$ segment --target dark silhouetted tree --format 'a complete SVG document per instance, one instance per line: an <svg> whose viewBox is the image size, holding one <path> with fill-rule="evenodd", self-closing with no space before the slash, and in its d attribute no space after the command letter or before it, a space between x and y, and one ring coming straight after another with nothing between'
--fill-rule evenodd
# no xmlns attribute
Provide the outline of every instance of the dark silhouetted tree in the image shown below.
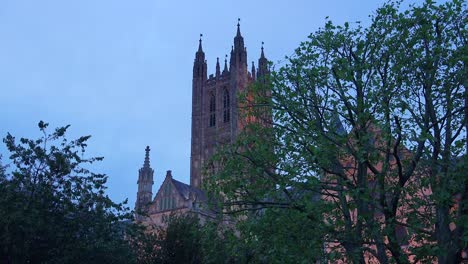
<svg viewBox="0 0 468 264"><path fill-rule="evenodd" d="M0 170L0 262L5 263L132 263L134 258L124 235L130 216L129 211L121 204L114 203L105 193L107 176L91 172L87 168L93 163L103 158L85 158L85 150L89 136L81 137L75 140L66 140L65 134L69 126L58 128L50 134L47 131L48 124L41 121L38 126L43 135L37 140L22 138L18 141L9 133L3 140L10 152L7 170Z"/></svg>

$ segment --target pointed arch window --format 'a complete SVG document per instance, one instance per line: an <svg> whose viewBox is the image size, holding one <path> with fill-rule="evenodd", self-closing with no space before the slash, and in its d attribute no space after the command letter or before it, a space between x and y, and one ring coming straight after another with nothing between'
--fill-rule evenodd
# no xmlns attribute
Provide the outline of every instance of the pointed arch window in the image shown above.
<svg viewBox="0 0 468 264"><path fill-rule="evenodd" d="M172 197L172 187L170 183L164 185L162 192L162 197L159 203L159 210L161 211L170 209L175 208L175 199L176 198Z"/></svg>
<svg viewBox="0 0 468 264"><path fill-rule="evenodd" d="M212 93L210 94L209 107L209 125L210 127L214 127L216 124L216 98L214 93Z"/></svg>
<svg viewBox="0 0 468 264"><path fill-rule="evenodd" d="M226 123L230 121L230 97L229 93L227 89L225 89L223 95L223 119L224 123Z"/></svg>

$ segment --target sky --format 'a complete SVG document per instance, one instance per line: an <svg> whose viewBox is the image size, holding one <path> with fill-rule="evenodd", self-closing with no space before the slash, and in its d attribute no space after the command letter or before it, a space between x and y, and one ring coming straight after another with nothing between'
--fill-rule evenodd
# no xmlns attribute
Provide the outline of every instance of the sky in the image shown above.
<svg viewBox="0 0 468 264"><path fill-rule="evenodd" d="M0 0L0 138L4 137L8 132L17 137L37 138L41 136L36 124L41 120L50 123L49 129L70 124L68 139L92 134L87 151L89 156L103 156L105 160L92 166L92 171L109 175L107 194L117 203L128 198L129 206L133 208L137 190L138 169L143 165L145 147L149 145L151 149L150 159L154 174L153 195L157 191L164 178L166 170L171 170L175 179L189 184L192 68L200 32L203 34L203 48L206 54L209 74L214 73L216 57L222 59L230 51L239 17L249 61L257 62L263 40L266 57L279 66L308 35L323 26L327 17L337 24L358 21L369 24L370 16L385 0L255 0L220 1L192 0L167 1L153 0ZM5 146L0 141L0 152L4 166L9 163Z"/></svg>

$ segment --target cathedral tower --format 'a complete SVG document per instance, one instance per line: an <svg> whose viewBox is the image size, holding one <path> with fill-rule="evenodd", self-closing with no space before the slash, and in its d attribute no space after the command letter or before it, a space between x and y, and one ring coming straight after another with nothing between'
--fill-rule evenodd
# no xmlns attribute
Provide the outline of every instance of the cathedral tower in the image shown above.
<svg viewBox="0 0 468 264"><path fill-rule="evenodd" d="M137 200L135 206L135 211L145 211L152 200L152 196L153 176L154 170L150 166L149 155L150 149L148 145L145 150L145 157L143 167L139 170L138 185Z"/></svg>
<svg viewBox="0 0 468 264"><path fill-rule="evenodd" d="M198 50L195 54L195 58L193 68L192 91L192 126L190 180L190 185L197 188L201 187L203 180L203 167L208 166L207 162L214 153L217 146L234 141L240 126L238 108L238 94L246 88L248 84L254 81L257 76L263 76L267 71L267 62L262 48L258 71L252 64L252 72L249 74L247 62L247 50L244 44L244 39L241 33L239 21L230 56L228 69L227 54L224 63L224 68L222 72L218 58L215 67L215 74L211 74L207 77L207 64L202 47L201 34L200 37Z"/></svg>
<svg viewBox="0 0 468 264"><path fill-rule="evenodd" d="M137 200L135 204L136 221L146 222L152 225L164 225L164 218L174 213L179 213L183 214L191 212L202 218L215 218L215 212L211 211L206 205L208 201L206 195L200 188L203 182L205 168L216 170L217 164L207 164L218 146L234 142L242 125L240 121L238 109L244 102L238 102L238 94L244 91L246 87L257 79L262 79L268 71L268 62L264 55L263 44L260 58L258 62L258 68L252 63L251 73L248 70L247 61L247 50L244 45L244 39L238 22L230 57L226 54L223 66L218 57L214 66L214 74L207 75L207 63L202 45L202 34L200 37L193 65L192 86L192 115L191 138L190 185L178 181L173 178L171 171L168 171L166 177L153 198L152 188L153 184L153 170L150 166L149 153L151 148L147 147L143 167L139 170ZM143 212L139 216L138 212Z"/></svg>

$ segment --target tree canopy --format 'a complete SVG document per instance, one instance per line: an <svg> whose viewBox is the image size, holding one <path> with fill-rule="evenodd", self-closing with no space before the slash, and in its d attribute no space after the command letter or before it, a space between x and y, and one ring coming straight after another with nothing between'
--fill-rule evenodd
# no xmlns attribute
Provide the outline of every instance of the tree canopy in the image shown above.
<svg viewBox="0 0 468 264"><path fill-rule="evenodd" d="M210 176L206 188L217 194L224 212L240 214L239 220L266 218L272 211L281 210L298 212L316 226L316 232L309 234L323 244L323 255L329 259L344 259L362 263L370 257L384 264L393 261L398 263L437 260L441 263L461 262L463 250L467 248L467 207L468 191L467 151L468 109L466 85L467 21L466 2L454 0L439 4L429 0L402 11L398 2L389 2L376 11L369 26L363 27L359 22L336 25L329 21L298 47L293 55L265 81L254 84L241 97L246 123L235 144L224 147L214 158L220 168ZM270 109L273 118L268 118L264 109ZM251 213L259 211L265 212L259 216ZM285 236L281 243L288 244Z"/></svg>
<svg viewBox="0 0 468 264"><path fill-rule="evenodd" d="M67 140L65 136L68 126L58 128L50 134L47 129L49 125L41 121L38 126L43 136L35 140L23 138L19 140L9 134L3 140L10 152L9 161L0 171L0 252L0 262L7 263L132 263L133 256L124 234L131 216L124 203L115 203L105 194L107 175L90 172L87 166L103 158L89 158L84 155L89 135L73 140Z"/></svg>

